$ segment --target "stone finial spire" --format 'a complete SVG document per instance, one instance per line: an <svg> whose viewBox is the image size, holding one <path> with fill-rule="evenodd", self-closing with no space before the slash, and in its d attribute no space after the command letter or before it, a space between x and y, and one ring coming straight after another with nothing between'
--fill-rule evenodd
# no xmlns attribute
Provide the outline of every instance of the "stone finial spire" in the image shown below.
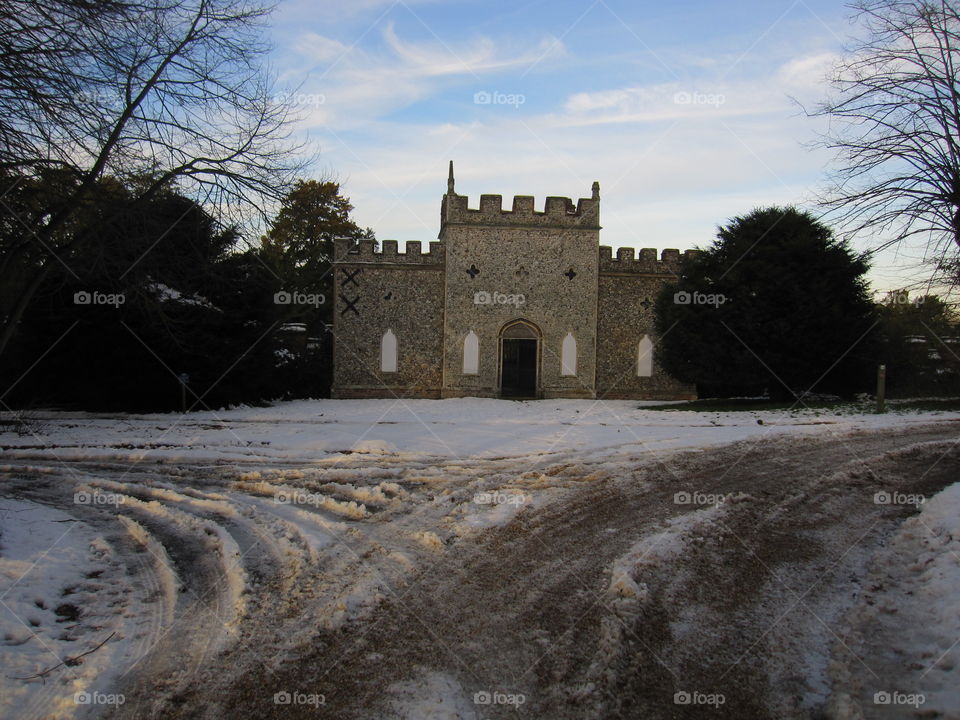
<svg viewBox="0 0 960 720"><path fill-rule="evenodd" d="M600 200L600 189L599 182L594 181L592 185L592 200Z"/></svg>
<svg viewBox="0 0 960 720"><path fill-rule="evenodd" d="M455 185L453 162L454 161L450 160L449 165L449 170L447 184L448 189L447 192L450 196L455 194L454 186Z"/></svg>

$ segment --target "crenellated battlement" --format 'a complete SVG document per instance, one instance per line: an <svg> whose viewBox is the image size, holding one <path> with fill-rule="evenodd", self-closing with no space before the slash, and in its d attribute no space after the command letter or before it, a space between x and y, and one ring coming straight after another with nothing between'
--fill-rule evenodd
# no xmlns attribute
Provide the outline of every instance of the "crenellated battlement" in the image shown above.
<svg viewBox="0 0 960 720"><path fill-rule="evenodd" d="M580 198L576 204L568 197L550 196L545 199L542 212L535 210L535 197L524 195L514 196L510 210L503 209L503 196L498 194L484 194L480 196L478 208L469 208L469 197L455 193L455 179L451 160L448 173L447 193L443 196L441 206L441 220L439 238L443 240L445 228L450 225L495 226L517 228L552 228L575 229L596 231L600 229L600 199L598 182L592 183L591 198Z"/></svg>
<svg viewBox="0 0 960 720"><path fill-rule="evenodd" d="M658 260L657 249L649 248L640 249L638 257L634 248L624 247L618 249L615 258L611 246L599 246L599 273L604 274L621 273L663 275L675 275L680 271L681 253L676 249L663 249ZM697 250L686 250L684 256L695 256Z"/></svg>
<svg viewBox="0 0 960 720"><path fill-rule="evenodd" d="M550 196L545 199L542 211L535 210L535 197L524 195L513 196L510 209L504 209L502 194L484 194L480 196L478 208L469 208L469 198L463 195L449 194L443 197L441 212L441 238L444 226L454 224L504 226L563 227L599 230L599 197L579 199L576 204L568 197Z"/></svg>
<svg viewBox="0 0 960 720"><path fill-rule="evenodd" d="M334 240L334 264L363 264L368 263L410 265L442 265L445 260L445 246L440 242L430 242L427 253L422 253L422 243L418 241L406 241L405 252L399 252L397 240L385 240L381 242L381 251L375 252L375 240L362 240L356 245L348 238L338 238Z"/></svg>

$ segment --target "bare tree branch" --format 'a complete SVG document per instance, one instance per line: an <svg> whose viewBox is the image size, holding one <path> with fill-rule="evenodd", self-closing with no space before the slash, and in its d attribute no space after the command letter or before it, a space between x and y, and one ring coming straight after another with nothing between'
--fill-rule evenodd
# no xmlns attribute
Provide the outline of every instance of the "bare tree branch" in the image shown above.
<svg viewBox="0 0 960 720"><path fill-rule="evenodd" d="M241 225L252 216L265 217L272 204L282 198L305 164L290 136L291 109L272 101L276 94L265 68L264 22L271 9L256 0L60 0L44 3L10 0L0 10L0 175L6 180L56 171L73 177L59 203L20 221L23 237L0 246L2 252L38 254L32 276L23 280L23 293L8 307L0 308L0 354L6 348L36 289L55 266L70 263L71 254L91 238L70 231L70 221L101 178L111 176L142 189L139 201L174 183L180 193L205 202L208 210L226 224Z"/></svg>
<svg viewBox="0 0 960 720"><path fill-rule="evenodd" d="M849 235L868 235L881 238L873 253L896 245L910 238L923 237L939 266L960 252L960 92L956 72L960 58L960 4L955 0L862 0L854 5L867 33L837 66L832 79L833 97L808 114L831 119L830 129L818 144L837 152L838 168L831 176L829 188L821 199L830 217Z"/></svg>

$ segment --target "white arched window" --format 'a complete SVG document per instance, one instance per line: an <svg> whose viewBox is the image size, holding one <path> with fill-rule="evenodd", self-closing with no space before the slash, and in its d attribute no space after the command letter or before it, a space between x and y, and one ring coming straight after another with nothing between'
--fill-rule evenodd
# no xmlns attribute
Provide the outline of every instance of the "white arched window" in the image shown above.
<svg viewBox="0 0 960 720"><path fill-rule="evenodd" d="M575 376L577 371L577 346L576 341L572 333L568 333L564 339L562 344L561 355L561 376Z"/></svg>
<svg viewBox="0 0 960 720"><path fill-rule="evenodd" d="M383 336L381 342L381 371L387 373L397 372L397 340L395 335L391 329L388 329Z"/></svg>
<svg viewBox="0 0 960 720"><path fill-rule="evenodd" d="M479 342L478 337L471 329L466 336L463 343L463 374L470 375L476 375L479 371Z"/></svg>
<svg viewBox="0 0 960 720"><path fill-rule="evenodd" d="M637 377L648 377L652 376L653 366L653 343L646 334L639 342L637 361Z"/></svg>

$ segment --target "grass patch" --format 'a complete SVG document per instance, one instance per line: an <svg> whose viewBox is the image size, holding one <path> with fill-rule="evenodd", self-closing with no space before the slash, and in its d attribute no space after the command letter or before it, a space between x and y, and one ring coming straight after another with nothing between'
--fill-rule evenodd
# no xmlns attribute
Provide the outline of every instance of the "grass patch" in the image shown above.
<svg viewBox="0 0 960 720"><path fill-rule="evenodd" d="M681 403L646 406L640 408L646 410L672 411L713 412L732 412L810 409L828 411L862 412L866 409L873 406L873 403L862 403L846 400L816 400L812 399L801 402L785 400L746 399L703 399Z"/></svg>
<svg viewBox="0 0 960 720"><path fill-rule="evenodd" d="M802 402L748 398L736 399L709 398L681 403L641 406L643 410L691 412L755 412L785 410L801 411L806 409L817 411L817 414L831 412L838 415L871 413L875 411L876 405L874 400L858 401L835 399L809 399ZM887 399L887 411L960 411L960 398L927 398L923 399Z"/></svg>
<svg viewBox="0 0 960 720"><path fill-rule="evenodd" d="M892 399L888 399L887 403L888 409L899 410L936 411L960 411L960 398L925 398L923 399L906 399L902 400Z"/></svg>

